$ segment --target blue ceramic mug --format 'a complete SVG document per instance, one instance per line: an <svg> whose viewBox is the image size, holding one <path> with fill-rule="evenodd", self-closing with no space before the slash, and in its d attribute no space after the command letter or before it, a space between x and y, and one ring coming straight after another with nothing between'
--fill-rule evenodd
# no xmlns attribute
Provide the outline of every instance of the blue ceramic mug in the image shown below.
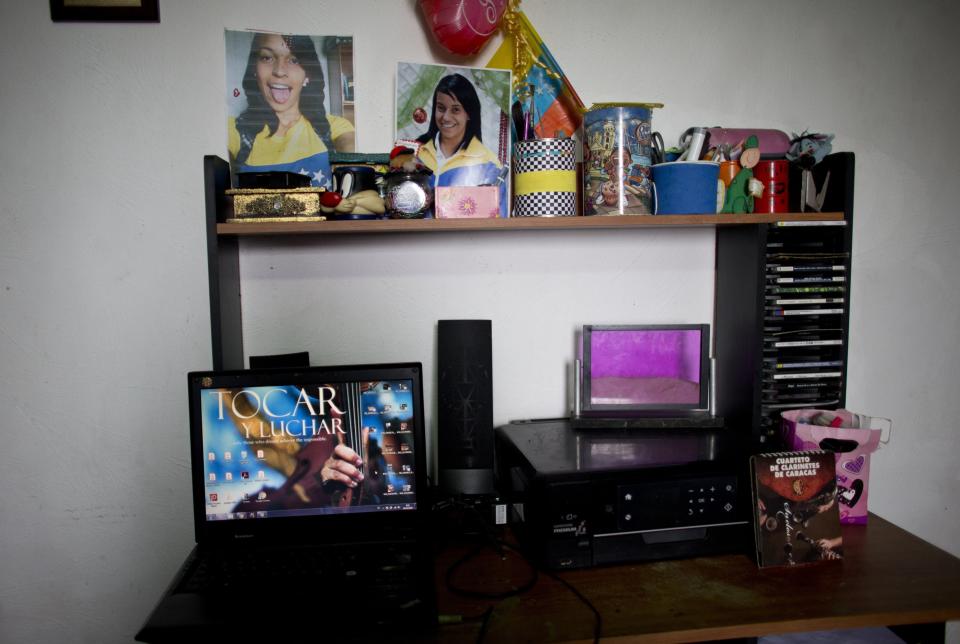
<svg viewBox="0 0 960 644"><path fill-rule="evenodd" d="M719 165L710 161L678 161L662 163L652 166L652 171L654 186L654 214L713 214L717 213Z"/></svg>

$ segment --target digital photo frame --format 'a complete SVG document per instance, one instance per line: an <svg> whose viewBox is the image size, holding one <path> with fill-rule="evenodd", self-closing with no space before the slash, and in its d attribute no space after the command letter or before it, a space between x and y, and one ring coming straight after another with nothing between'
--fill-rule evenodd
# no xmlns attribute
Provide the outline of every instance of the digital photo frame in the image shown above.
<svg viewBox="0 0 960 644"><path fill-rule="evenodd" d="M710 407L710 326L706 324L679 324L675 325L584 325L580 334L578 364L575 376L574 417L599 418L663 418L708 414Z"/></svg>

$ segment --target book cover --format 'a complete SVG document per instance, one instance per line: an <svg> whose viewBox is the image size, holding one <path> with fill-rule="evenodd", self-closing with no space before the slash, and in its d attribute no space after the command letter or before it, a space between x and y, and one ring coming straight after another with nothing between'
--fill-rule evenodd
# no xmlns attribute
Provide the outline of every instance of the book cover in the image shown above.
<svg viewBox="0 0 960 644"><path fill-rule="evenodd" d="M834 454L823 451L803 451L760 454L750 457L757 561L760 567L792 566L842 558L842 539L837 502Z"/></svg>

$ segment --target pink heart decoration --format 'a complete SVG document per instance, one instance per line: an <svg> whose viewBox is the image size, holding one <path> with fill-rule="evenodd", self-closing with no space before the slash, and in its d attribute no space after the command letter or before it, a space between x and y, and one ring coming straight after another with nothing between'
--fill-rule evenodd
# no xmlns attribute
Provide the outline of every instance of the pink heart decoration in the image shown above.
<svg viewBox="0 0 960 644"><path fill-rule="evenodd" d="M859 474L864 466L865 461L865 457L861 454L857 459L844 462L843 464L843 468L855 474Z"/></svg>

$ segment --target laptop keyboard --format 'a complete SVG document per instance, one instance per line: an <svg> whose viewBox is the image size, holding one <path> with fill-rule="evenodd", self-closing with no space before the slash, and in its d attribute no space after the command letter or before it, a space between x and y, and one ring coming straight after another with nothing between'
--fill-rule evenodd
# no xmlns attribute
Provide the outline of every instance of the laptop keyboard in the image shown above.
<svg viewBox="0 0 960 644"><path fill-rule="evenodd" d="M177 587L177 593L244 592L265 588L265 584L293 587L332 583L344 591L352 589L374 592L384 599L401 600L415 592L413 558L409 549L394 545L372 544L362 547L351 544L347 546L303 546L265 549L253 548L246 550L241 549L197 558Z"/></svg>

